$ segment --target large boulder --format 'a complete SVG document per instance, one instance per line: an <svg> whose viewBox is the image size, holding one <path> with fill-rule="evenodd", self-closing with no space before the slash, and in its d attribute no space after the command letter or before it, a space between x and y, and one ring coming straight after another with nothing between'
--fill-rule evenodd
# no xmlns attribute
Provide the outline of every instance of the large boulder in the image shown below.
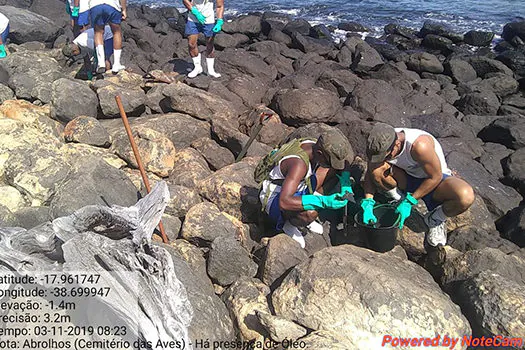
<svg viewBox="0 0 525 350"><path fill-rule="evenodd" d="M115 100L115 96L120 96L124 110L128 116L133 117L141 115L145 110L146 95L141 88L133 88L111 84L107 84L107 85L96 90L99 101L102 114L106 118L120 118L120 113L119 108Z"/></svg>
<svg viewBox="0 0 525 350"><path fill-rule="evenodd" d="M52 96L51 94L52 112L53 118L66 123L79 116L84 116L96 118L98 111L98 104L99 102L97 96L90 88L87 84L79 81L63 78L62 78L55 81L52 86Z"/></svg>
<svg viewBox="0 0 525 350"><path fill-rule="evenodd" d="M525 21L521 20L521 21L512 22L508 23L504 26L502 36L505 40L510 42L513 38L517 36L519 37L523 40L525 41Z"/></svg>
<svg viewBox="0 0 525 350"><path fill-rule="evenodd" d="M426 72L439 74L443 72L444 68L442 64L437 57L431 54L424 52L416 53L410 55L406 63L408 68L418 73Z"/></svg>
<svg viewBox="0 0 525 350"><path fill-rule="evenodd" d="M60 33L60 27L58 27L55 21L30 11L10 6L0 6L0 12L4 14L9 19L10 25L10 30L9 37L13 43L19 44L27 42L36 41L52 43Z"/></svg>
<svg viewBox="0 0 525 350"><path fill-rule="evenodd" d="M521 301L525 300L525 286L515 281L509 280L503 276L487 271L485 271L461 284L458 293L458 303L462 308L472 327L474 334L478 336L484 336L490 339L496 337L506 337L499 341L501 345L509 343L511 339L523 339L525 336L525 304Z"/></svg>
<svg viewBox="0 0 525 350"><path fill-rule="evenodd" d="M492 32L480 31L474 30L472 30L465 33L464 38L465 43L469 44L469 45L481 47L485 46L489 46L491 44L494 37L494 33Z"/></svg>
<svg viewBox="0 0 525 350"><path fill-rule="evenodd" d="M327 123L331 121L341 108L338 96L332 92L319 88L313 88L309 89L297 89L279 92L274 98L273 103L273 108L281 117L284 122L290 125L302 125L310 123L321 122Z"/></svg>
<svg viewBox="0 0 525 350"><path fill-rule="evenodd" d="M314 52L320 55L325 55L334 50L334 45L330 40L313 38L308 36L304 36L298 33L294 33L292 36L292 47L300 50L306 53Z"/></svg>
<svg viewBox="0 0 525 350"><path fill-rule="evenodd" d="M446 157L449 167L473 187L474 191L483 198L490 212L497 218L503 215L509 210L518 206L522 198L517 191L510 187L504 185L492 176L482 165L463 153L452 151Z"/></svg>
<svg viewBox="0 0 525 350"><path fill-rule="evenodd" d="M468 93L461 97L459 101L456 102L457 109L466 115L469 114L482 115L496 115L501 104L500 101L495 93L491 91L483 91L481 92L474 92Z"/></svg>
<svg viewBox="0 0 525 350"><path fill-rule="evenodd" d="M379 52L366 42L361 42L356 45L351 65L350 66L352 70L357 71L368 71L372 69L377 66L384 64L384 62Z"/></svg>
<svg viewBox="0 0 525 350"><path fill-rule="evenodd" d="M412 127L423 130L428 132L437 138L456 137L466 140L475 138L475 134L471 131L469 127L452 116L444 113L438 113L440 114L422 115L417 115L410 118Z"/></svg>
<svg viewBox="0 0 525 350"><path fill-rule="evenodd" d="M191 208L197 205L203 201L195 189L190 189L184 186L178 185L169 184L170 199L166 207L165 213L172 216L177 217L184 217Z"/></svg>
<svg viewBox="0 0 525 350"><path fill-rule="evenodd" d="M488 247L498 249L508 254L519 250L519 246L500 236L497 231L487 231L477 226L463 226L452 231L448 233L447 244L456 249L463 252L480 249Z"/></svg>
<svg viewBox="0 0 525 350"><path fill-rule="evenodd" d="M509 116L507 117L499 118L493 121L492 123L481 130L478 135L484 142L490 142L499 143L511 149L519 149L525 147L525 119L518 116Z"/></svg>
<svg viewBox="0 0 525 350"><path fill-rule="evenodd" d="M400 126L410 126L409 121L405 115L405 106L401 95L388 82L377 79L364 80L357 85L351 94L350 93L343 104L349 105L355 110L363 114L368 119L387 123L391 125Z"/></svg>
<svg viewBox="0 0 525 350"><path fill-rule="evenodd" d="M498 55L496 59L502 62L519 76L525 76L525 55L523 52L516 50L507 50Z"/></svg>
<svg viewBox="0 0 525 350"><path fill-rule="evenodd" d="M85 116L79 116L68 123L64 130L64 137L67 142L76 142L101 147L109 147L111 143L110 135L107 131L97 119Z"/></svg>
<svg viewBox="0 0 525 350"><path fill-rule="evenodd" d="M470 326L458 307L440 289L427 272L417 265L394 254L382 254L350 245L326 248L315 254L308 260L293 268L281 285L272 295L272 302L276 315L298 323L314 331L326 331L339 334L343 345L348 349L363 348L376 348L383 340L385 334L394 334L400 337L435 337L436 333L447 334L453 338L471 334Z"/></svg>
<svg viewBox="0 0 525 350"><path fill-rule="evenodd" d="M452 77L456 83L464 83L469 82L477 78L477 74L475 70L470 63L464 60L460 59L453 59L446 61L444 65L445 73Z"/></svg>
<svg viewBox="0 0 525 350"><path fill-rule="evenodd" d="M253 178L253 173L258 160L253 158L247 158L242 161L223 168L199 182L199 189L201 195L218 206L220 210L229 214L244 222L257 222L260 210L259 193L259 186Z"/></svg>
<svg viewBox="0 0 525 350"><path fill-rule="evenodd" d="M49 19L52 19L54 23L60 27L62 27L69 22L70 18L64 9L64 3L59 0L32 0L29 10L33 12L43 16Z"/></svg>
<svg viewBox="0 0 525 350"><path fill-rule="evenodd" d="M216 238L212 242L208 260L207 269L208 274L212 280L222 286L227 286L244 277L253 278L257 271L257 265L250 257L249 253L234 236L228 235L226 236L220 236Z"/></svg>
<svg viewBox="0 0 525 350"><path fill-rule="evenodd" d="M239 76L229 81L226 87L232 92L240 97L245 105L252 107L260 104L268 89L265 83L255 78L248 76Z"/></svg>
<svg viewBox="0 0 525 350"><path fill-rule="evenodd" d="M510 149L506 148L504 145L488 142L483 145L485 153L479 158L479 162L484 166L486 170L494 176L501 180L504 176L504 172L502 164L504 159L514 152Z"/></svg>
<svg viewBox="0 0 525 350"><path fill-rule="evenodd" d="M202 202L191 207L186 215L181 234L183 238L195 244L202 246L209 246L218 237L224 236L235 237L237 236L237 227L222 213L221 213L215 204L208 202Z"/></svg>
<svg viewBox="0 0 525 350"><path fill-rule="evenodd" d="M496 227L503 237L510 240L516 244L521 247L525 247L525 206L521 205L520 207L514 208L508 212L505 216L501 217L496 223Z"/></svg>
<svg viewBox="0 0 525 350"><path fill-rule="evenodd" d="M474 56L469 58L468 57L468 61L473 68L476 72L478 77L484 78L487 74L492 73L503 73L513 77L513 71L500 61L483 56Z"/></svg>
<svg viewBox="0 0 525 350"><path fill-rule="evenodd" d="M180 185L194 189L200 181L212 174L212 173L208 166L206 161L198 151L192 148L184 148L176 153L173 171L171 172L169 182L176 185Z"/></svg>
<svg viewBox="0 0 525 350"><path fill-rule="evenodd" d="M257 36L261 31L261 17L254 15L243 15L238 17L237 17L230 21L225 22L223 27L223 31L230 34L241 33L250 36Z"/></svg>
<svg viewBox="0 0 525 350"><path fill-rule="evenodd" d="M74 211L88 205L118 205L126 207L134 205L137 201L137 189L123 172L111 166L101 159L93 158L83 159L82 163L77 165L58 187L57 191L50 203L50 214L52 218L56 218L72 214Z"/></svg>
<svg viewBox="0 0 525 350"><path fill-rule="evenodd" d="M243 75L245 74L269 83L277 78L277 69L274 67L269 65L260 57L256 53L247 51L240 49L228 49L217 55L218 59L216 63L218 71L225 75L232 77Z"/></svg>
<svg viewBox="0 0 525 350"><path fill-rule="evenodd" d="M208 163L211 169L218 170L228 165L232 164L235 160L233 154L226 148L221 146L216 142L210 138L201 138L192 142L190 146L197 150L198 150Z"/></svg>
<svg viewBox="0 0 525 350"><path fill-rule="evenodd" d="M525 174L522 172L525 171L525 149L521 148L513 153L502 161L504 178L504 182L511 185L519 191L523 195L525 192Z"/></svg>
<svg viewBox="0 0 525 350"><path fill-rule="evenodd" d="M174 111L187 114L202 120L212 120L217 117L228 118L226 119L235 118L234 112L235 108L229 102L200 89L194 88L182 83L172 83L163 90L163 94L169 98L171 107Z"/></svg>
<svg viewBox="0 0 525 350"><path fill-rule="evenodd" d="M142 126L134 126L131 130L141 157L145 170L153 173L161 177L167 177L174 166L176 150L171 141L164 135L152 129ZM125 131L120 131L114 135L111 151L123 159L132 167L136 169L139 167L136 159L127 134Z"/></svg>

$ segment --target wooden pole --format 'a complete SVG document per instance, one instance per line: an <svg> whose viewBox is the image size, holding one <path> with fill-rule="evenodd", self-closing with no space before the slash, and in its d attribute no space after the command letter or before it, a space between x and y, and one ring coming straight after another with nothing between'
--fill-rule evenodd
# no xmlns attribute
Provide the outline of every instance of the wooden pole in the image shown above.
<svg viewBox="0 0 525 350"><path fill-rule="evenodd" d="M138 148L133 137L132 133L127 116L124 110L120 96L116 95L115 99L119 109L122 120L132 148L141 176L146 188L148 194L151 190L148 178L145 171L144 167L142 163ZM160 221L158 227L161 234L162 239L164 243L168 243L168 239L163 226L162 221Z"/></svg>

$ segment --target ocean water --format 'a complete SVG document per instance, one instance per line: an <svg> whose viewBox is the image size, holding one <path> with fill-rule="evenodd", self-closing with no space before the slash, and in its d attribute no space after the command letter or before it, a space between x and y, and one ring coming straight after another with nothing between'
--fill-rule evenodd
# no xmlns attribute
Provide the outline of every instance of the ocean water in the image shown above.
<svg viewBox="0 0 525 350"><path fill-rule="evenodd" d="M313 24L335 25L344 21L356 21L372 29L375 34L379 35L383 33L383 27L389 23L397 23L411 28L420 29L425 20L429 20L448 24L451 28L460 33L470 30L485 30L500 34L505 23L525 18L525 0L491 0L493 1L467 0L456 1L450 0L368 0L334 0L330 1L316 0L271 0L233 1L225 0L226 17L256 11L272 11L290 14L291 16L305 18ZM159 6L168 5L183 9L182 0L127 0L131 4L147 4L153 6Z"/></svg>

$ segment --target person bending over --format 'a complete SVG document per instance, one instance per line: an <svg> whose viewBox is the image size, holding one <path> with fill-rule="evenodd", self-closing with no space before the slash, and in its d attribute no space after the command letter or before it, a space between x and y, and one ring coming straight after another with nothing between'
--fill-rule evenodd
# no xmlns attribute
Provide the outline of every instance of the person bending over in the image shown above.
<svg viewBox="0 0 525 350"><path fill-rule="evenodd" d="M106 72L104 42L104 28L108 23L113 34L114 62L111 70L114 74L126 68L121 64L122 44L121 21L126 19L126 0L90 0L90 8L89 12L94 30L94 37L95 47L98 65L97 72L99 74Z"/></svg>
<svg viewBox="0 0 525 350"><path fill-rule="evenodd" d="M223 23L224 5L224 0L183 0L184 5L188 10L188 18L185 29L185 34L188 38L189 53L192 58L194 64L194 68L188 75L189 78L194 78L198 75L203 72L201 60L201 55L199 51L197 42L199 33L203 33L206 38L206 61L208 73L211 77L219 78L221 75L215 71L214 66L215 61L214 44L214 38L215 34L221 31ZM217 21L215 21L214 6L214 2L216 2L216 11Z"/></svg>
<svg viewBox="0 0 525 350"><path fill-rule="evenodd" d="M73 40L73 42L64 46L61 52L67 57L83 56L84 62L84 66L87 72L88 79L92 79L92 75L93 69L91 61L92 57L95 57L94 32L94 28L89 28L83 32ZM109 25L106 24L103 37L104 41L104 48L105 66L107 70L111 69L110 57L113 55L113 34Z"/></svg>
<svg viewBox="0 0 525 350"><path fill-rule="evenodd" d="M422 130L405 128L395 128L387 124L379 123L373 127L367 141L368 168L364 180L365 197L361 203L364 213L363 220L370 225L378 221L373 214L374 201L373 196L377 190L382 191L388 197L394 200L400 201L396 210L400 215L399 229L403 227L405 221L410 215L413 206L417 204L418 200L422 198L428 209L428 213L424 216L424 220L429 229L425 238L427 253L431 254L435 264L441 264L445 257L444 245L446 245L447 239L445 222L447 218L456 216L466 211L472 204L475 198L474 191L470 185L460 178L453 176L447 165L441 145L432 135Z"/></svg>
<svg viewBox="0 0 525 350"><path fill-rule="evenodd" d="M318 216L318 211L322 209L340 209L349 202L341 197L347 192L353 193L350 181L350 173L344 170L348 164L344 161L349 157L353 157L353 150L347 138L338 130L330 130L321 134L317 140L311 139L295 139L274 150L262 160L256 168L255 179L260 182L263 178L259 196L264 210L278 231L282 231L295 240L304 248L305 241L300 228L305 228L314 233L323 234L323 228L321 224L315 221ZM323 183L336 172L342 172L338 175L341 181L341 193L329 195L321 195Z"/></svg>

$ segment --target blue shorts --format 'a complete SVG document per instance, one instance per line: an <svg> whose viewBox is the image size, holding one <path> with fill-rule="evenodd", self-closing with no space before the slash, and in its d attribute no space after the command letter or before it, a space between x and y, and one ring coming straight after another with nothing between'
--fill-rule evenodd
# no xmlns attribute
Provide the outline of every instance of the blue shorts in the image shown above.
<svg viewBox="0 0 525 350"><path fill-rule="evenodd" d="M8 38L10 28L9 24L8 24L5 30L0 34L2 39L2 43L5 45Z"/></svg>
<svg viewBox="0 0 525 350"><path fill-rule="evenodd" d="M279 203L280 195L280 191L274 198L270 204L268 216L273 223L275 223L275 230L281 231L285 222L285 219L283 215L283 211L280 208ZM315 190L317 183L316 175L314 173L310 178L312 189ZM297 191L293 196L300 196L304 195L311 194L307 188L301 191Z"/></svg>
<svg viewBox="0 0 525 350"><path fill-rule="evenodd" d="M410 175L406 173L407 185L406 192L412 193L417 190L426 178L417 178ZM436 202L433 197L435 189L429 193L422 198L428 210L431 211L443 203ZM451 176L447 174L442 174L442 181Z"/></svg>
<svg viewBox="0 0 525 350"><path fill-rule="evenodd" d="M101 4L94 7L89 10L89 14L91 18L91 22L93 26L98 25L103 26L109 23L116 24L120 24L122 20L122 15L120 11L109 5L105 4Z"/></svg>
<svg viewBox="0 0 525 350"><path fill-rule="evenodd" d="M213 26L214 28L215 24L204 24L204 25L197 22L190 21L188 20L185 27L185 34L186 36L193 35L198 35L199 33L203 33L205 37L210 38L208 37L212 37L216 34L213 31Z"/></svg>
<svg viewBox="0 0 525 350"><path fill-rule="evenodd" d="M81 13L80 12L77 20L77 24L80 26L85 26L90 24L89 14L89 10Z"/></svg>

